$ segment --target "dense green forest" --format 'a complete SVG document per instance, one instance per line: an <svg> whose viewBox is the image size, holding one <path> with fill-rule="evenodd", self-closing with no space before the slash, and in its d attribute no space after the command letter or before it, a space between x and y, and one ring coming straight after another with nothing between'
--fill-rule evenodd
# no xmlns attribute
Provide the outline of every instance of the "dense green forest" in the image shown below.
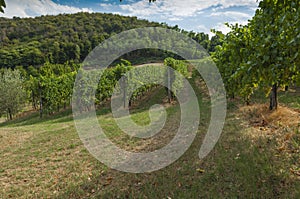
<svg viewBox="0 0 300 199"><path fill-rule="evenodd" d="M72 60L76 63L82 62L89 52L100 43L111 36L119 33L123 31L135 28L148 27L162 27L171 28L189 35L191 37L203 45L204 48L213 51L218 41L217 37L212 39L211 44L207 34L201 33L197 34L193 32L189 32L179 29L178 26L170 27L165 24L158 23L145 20L137 19L137 17L127 17L113 14L89 13L78 13L76 14L63 14L56 16L44 16L33 18L21 18L15 17L12 19L0 18L0 67L13 68L17 66L22 66L26 68L29 66L40 66L46 62L53 63L62 64L68 61ZM134 52L124 57L132 62L137 59L137 53ZM157 54L150 50L143 50L144 57L158 56ZM165 58L167 56L159 55Z"/></svg>
<svg viewBox="0 0 300 199"><path fill-rule="evenodd" d="M87 56L89 52L101 42L113 35L128 29L150 26L160 26L160 23L154 23L143 20L139 20L135 17L126 17L110 14L99 14L79 13L77 14L64 14L56 16L43 16L35 18L20 18L16 17L12 19L1 18L0 23L1 35L0 33L1 45L0 58L2 67L9 67L13 68L20 65L27 67L31 65L38 66L46 62L55 63L65 63L66 61L73 60L76 62L80 62Z"/></svg>

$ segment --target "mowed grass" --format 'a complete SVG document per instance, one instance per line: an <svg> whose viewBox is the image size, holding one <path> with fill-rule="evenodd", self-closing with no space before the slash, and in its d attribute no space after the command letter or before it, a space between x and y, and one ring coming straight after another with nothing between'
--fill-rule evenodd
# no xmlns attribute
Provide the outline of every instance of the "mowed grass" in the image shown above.
<svg viewBox="0 0 300 199"><path fill-rule="evenodd" d="M178 160L166 168L151 173L135 174L126 173L110 169L98 161L85 149L75 129L70 110L39 120L37 113L6 123L1 124L0 131L0 187L0 198L224 198L300 198L300 168L299 148L300 140L298 131L300 127L293 123L286 125L283 120L279 123L268 118L267 125L260 122L261 109L254 107L250 108L239 105L235 102L229 102L229 108L224 129L221 137L214 149L203 161L198 158L198 153L209 123L210 113L209 100L205 95L206 91L204 85L192 81L199 99L199 105L201 113L201 120L196 138L189 150ZM150 151L162 147L173 138L180 121L180 109L177 103L167 107L168 119L161 133L150 139L144 140L128 136L118 128L108 108L101 108L97 113L101 125L110 139L119 146L129 151ZM157 103L164 103L165 99L164 89L158 89L149 94L131 110L132 118L140 124L145 125L149 124L148 108ZM293 100L292 108L298 108L299 95L292 95L287 99L281 96L281 101L289 105L289 100Z"/></svg>

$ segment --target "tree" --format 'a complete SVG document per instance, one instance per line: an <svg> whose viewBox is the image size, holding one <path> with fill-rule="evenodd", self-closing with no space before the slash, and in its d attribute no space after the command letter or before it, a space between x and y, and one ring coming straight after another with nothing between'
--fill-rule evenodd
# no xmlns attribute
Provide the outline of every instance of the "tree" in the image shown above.
<svg viewBox="0 0 300 199"><path fill-rule="evenodd" d="M299 55L300 43L300 36L299 32L300 22L300 2L291 0L273 1L275 0L264 0L259 3L259 8L256 12L255 16L251 19L247 25L243 26L237 24L229 26L232 30L228 34L224 36L224 42L222 46L217 48L217 52L214 54L228 89L232 92L240 94L248 101L250 96L257 87L263 88L266 92L270 94L270 109L277 109L278 104L277 99L277 91L279 86L283 87L290 84L300 84L299 78L300 74L300 59Z"/></svg>
<svg viewBox="0 0 300 199"><path fill-rule="evenodd" d="M186 63L184 61L180 60L176 60L173 58L169 57L164 60L164 65L168 67L167 71L166 69L167 82L168 80L167 84L169 88L166 88L166 89L168 96L168 100L170 104L172 100L183 87L183 77L187 77L188 76L188 72ZM174 73L174 70L180 73L181 75L177 74L179 73ZM170 69L170 68L175 69L173 70Z"/></svg>
<svg viewBox="0 0 300 199"><path fill-rule="evenodd" d="M220 32L216 32L219 38L223 40L222 46L216 46L216 50L213 54L214 60L219 68L221 74L227 91L228 97L234 98L236 94L242 97L248 104L251 95L253 91L253 89L257 87L257 83L256 78L257 74L255 73L251 75L245 68L244 63L246 63L248 58L249 53L253 51L249 45L248 38L250 38L249 30L248 26L241 26L237 24L229 26L227 23L227 25L233 30L225 35Z"/></svg>
<svg viewBox="0 0 300 199"><path fill-rule="evenodd" d="M3 8L6 8L6 5L4 0L0 0L0 12L4 13L2 12L4 12Z"/></svg>
<svg viewBox="0 0 300 199"><path fill-rule="evenodd" d="M24 82L22 78L21 73L19 70L6 69L2 69L0 73L0 94L1 92L0 99L0 114L4 114L5 113L7 114L9 119L12 120L13 116L14 115L20 111L24 104L26 100L26 92L24 88Z"/></svg>
<svg viewBox="0 0 300 199"><path fill-rule="evenodd" d="M299 28L300 24L299 16L300 18L300 2L292 0L275 1L271 0L265 0L259 3L259 8L249 24L252 35L251 45L257 52L252 54L251 59L248 65L248 70L253 71L259 68L262 79L259 83L265 86L272 85L272 88L270 94L270 109L277 109L278 102L277 101L277 88L280 86L284 86L295 83L300 74L299 75L300 67L299 69L300 60L299 56L300 40Z"/></svg>
<svg viewBox="0 0 300 199"><path fill-rule="evenodd" d="M72 86L74 83L77 72L79 66L71 62L67 62L64 64L52 64L48 62L39 68L39 71L37 76L30 75L28 82L32 98L32 102L35 108L38 100L39 101L40 107L40 116L41 118L43 113L53 114L54 112L59 111L61 107L67 108L65 107L70 104L70 101L72 94L73 89Z"/></svg>

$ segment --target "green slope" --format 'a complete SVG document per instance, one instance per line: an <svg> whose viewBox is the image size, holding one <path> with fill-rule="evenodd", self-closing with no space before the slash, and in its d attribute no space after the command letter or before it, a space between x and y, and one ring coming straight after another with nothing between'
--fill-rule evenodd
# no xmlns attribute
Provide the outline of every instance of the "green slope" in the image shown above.
<svg viewBox="0 0 300 199"><path fill-rule="evenodd" d="M206 91L202 84L192 83L198 94L201 113L201 120L197 136L191 147L178 161L163 169L152 173L136 174L129 174L110 169L91 156L83 146L77 134L72 120L71 111L62 112L50 117L50 115L40 121L37 114L30 115L11 122L2 124L0 128L0 148L1 152L0 173L1 188L0 193L1 198L39 198L43 197L60 198L218 198L222 197L233 198L245 197L258 198L299 198L300 183L297 174L299 155L296 151L299 150L300 138L297 126L289 126L289 133L293 133L289 139L286 138L285 123L257 127L248 122L260 116L257 107L239 107L230 102L228 114L221 138L213 151L203 160L198 160L198 152L209 122L209 100L205 95ZM164 133L149 140L141 140L127 136L120 131L114 122L109 108L103 108L97 112L98 118L110 139L121 147L133 151L149 151L168 143L172 137L180 115L179 108L176 104L167 108L168 118ZM165 99L164 89L160 88L148 94L144 100L135 105L135 109L131 111L132 117L141 124L147 124L149 120L147 109L153 104L162 103ZM272 130L272 125L276 125L276 132L268 135L268 130ZM277 149L283 142L287 149ZM292 153L288 150L297 150ZM299 98L294 97L295 101Z"/></svg>

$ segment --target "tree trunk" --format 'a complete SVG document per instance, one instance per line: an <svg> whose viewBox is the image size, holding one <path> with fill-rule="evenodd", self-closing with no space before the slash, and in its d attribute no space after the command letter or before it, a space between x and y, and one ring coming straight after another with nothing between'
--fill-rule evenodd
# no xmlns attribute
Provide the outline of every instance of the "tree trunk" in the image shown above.
<svg viewBox="0 0 300 199"><path fill-rule="evenodd" d="M235 99L235 96L233 91L230 95L231 100L232 99Z"/></svg>
<svg viewBox="0 0 300 199"><path fill-rule="evenodd" d="M130 97L129 102L129 107L133 106L132 105L132 99Z"/></svg>
<svg viewBox="0 0 300 199"><path fill-rule="evenodd" d="M35 111L37 109L34 95L34 92L32 92L32 105Z"/></svg>
<svg viewBox="0 0 300 199"><path fill-rule="evenodd" d="M126 100L126 78L127 77L123 76L122 81L123 95L123 105L125 109L127 107Z"/></svg>
<svg viewBox="0 0 300 199"><path fill-rule="evenodd" d="M246 105L249 106L250 104L250 100L248 96L246 99Z"/></svg>
<svg viewBox="0 0 300 199"><path fill-rule="evenodd" d="M277 91L277 84L274 84L272 87L270 95L270 110L276 110L278 106Z"/></svg>
<svg viewBox="0 0 300 199"><path fill-rule="evenodd" d="M168 102L171 103L171 96L172 98L171 93L171 78L170 69L168 66L167 71L168 78L167 76L168 80L168 85L167 83L168 89L167 88L168 95Z"/></svg>
<svg viewBox="0 0 300 199"><path fill-rule="evenodd" d="M40 102L40 118L42 118L43 114L43 106L42 97L42 93L40 83L39 84L39 88Z"/></svg>
<svg viewBox="0 0 300 199"><path fill-rule="evenodd" d="M12 113L10 108L8 108L9 120L12 120Z"/></svg>
<svg viewBox="0 0 300 199"><path fill-rule="evenodd" d="M285 91L288 91L289 87L290 86L285 86Z"/></svg>

